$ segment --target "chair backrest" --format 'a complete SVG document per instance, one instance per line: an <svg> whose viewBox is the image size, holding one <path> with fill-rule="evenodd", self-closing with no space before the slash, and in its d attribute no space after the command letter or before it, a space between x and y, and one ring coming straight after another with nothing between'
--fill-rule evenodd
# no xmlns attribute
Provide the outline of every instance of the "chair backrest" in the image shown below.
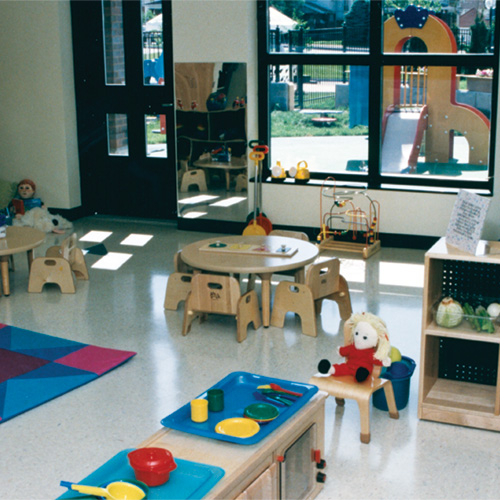
<svg viewBox="0 0 500 500"><path fill-rule="evenodd" d="M297 231L283 230L272 230L269 234L269 236L280 236L293 238L298 239L305 241L309 241L309 238L306 233Z"/></svg>
<svg viewBox="0 0 500 500"><path fill-rule="evenodd" d="M314 300L328 296L339 290L339 278L340 262L338 258L332 258L327 260L318 262L311 265L307 270L306 279L306 283L312 291Z"/></svg>
<svg viewBox="0 0 500 500"><path fill-rule="evenodd" d="M351 324L347 320L344 324L344 345L348 345L350 342ZM382 366L377 366L376 364L373 368L372 374L372 378L375 379L381 378L380 377L382 369Z"/></svg>
<svg viewBox="0 0 500 500"><path fill-rule="evenodd" d="M72 250L77 247L77 238L76 233L73 233L62 241L60 246L61 252L61 256L65 259L71 262L72 257L73 259Z"/></svg>
<svg viewBox="0 0 500 500"><path fill-rule="evenodd" d="M191 268L182 260L181 253L181 249L174 254L174 270L175 272L186 273L190 273L192 272L192 268Z"/></svg>
<svg viewBox="0 0 500 500"><path fill-rule="evenodd" d="M238 301L241 295L240 284L234 277L221 275L201 274L194 275L191 284L191 290L190 307L194 310L209 313L235 315L237 314Z"/></svg>

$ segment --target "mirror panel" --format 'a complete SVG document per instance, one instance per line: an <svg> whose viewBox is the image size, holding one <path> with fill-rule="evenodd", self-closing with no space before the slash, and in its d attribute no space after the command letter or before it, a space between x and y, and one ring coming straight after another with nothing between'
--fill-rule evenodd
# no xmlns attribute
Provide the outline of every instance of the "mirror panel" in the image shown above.
<svg viewBox="0 0 500 500"><path fill-rule="evenodd" d="M245 221L248 215L248 186L247 171L248 165L246 99L246 63L175 63L176 122L178 195L178 217L189 218L201 218L232 221Z"/></svg>

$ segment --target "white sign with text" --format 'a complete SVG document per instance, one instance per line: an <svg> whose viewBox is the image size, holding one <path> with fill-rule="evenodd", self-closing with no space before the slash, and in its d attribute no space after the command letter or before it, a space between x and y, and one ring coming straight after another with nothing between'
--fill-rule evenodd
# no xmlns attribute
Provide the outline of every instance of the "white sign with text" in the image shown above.
<svg viewBox="0 0 500 500"><path fill-rule="evenodd" d="M464 190L460 190L453 208L446 235L446 243L456 247L468 253L475 254L477 246L479 242L490 202L490 199L478 195L469 191Z"/></svg>

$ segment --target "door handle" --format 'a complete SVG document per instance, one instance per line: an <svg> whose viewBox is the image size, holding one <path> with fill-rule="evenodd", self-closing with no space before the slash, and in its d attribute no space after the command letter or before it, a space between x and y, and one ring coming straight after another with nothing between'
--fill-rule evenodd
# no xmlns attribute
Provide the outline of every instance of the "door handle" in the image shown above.
<svg viewBox="0 0 500 500"><path fill-rule="evenodd" d="M173 103L165 103L160 105L163 107L173 107Z"/></svg>

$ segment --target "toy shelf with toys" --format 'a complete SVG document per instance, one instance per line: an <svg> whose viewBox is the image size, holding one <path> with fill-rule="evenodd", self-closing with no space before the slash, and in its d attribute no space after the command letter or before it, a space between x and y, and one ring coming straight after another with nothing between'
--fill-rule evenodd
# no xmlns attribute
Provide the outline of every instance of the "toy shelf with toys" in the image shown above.
<svg viewBox="0 0 500 500"><path fill-rule="evenodd" d="M451 297L461 304L481 304L493 297L500 301L500 243L481 241L474 256L445 243L445 238L441 238L425 255L425 277L423 297L423 307L418 415L421 419L500 431L500 354L500 327L497 320L493 322L493 331L479 331L474 328L473 317L467 315L447 327L436 324L436 305L444 297Z"/></svg>
<svg viewBox="0 0 500 500"><path fill-rule="evenodd" d="M366 189L339 189L333 177L328 177L321 186L320 201L320 231L318 239L320 250L330 250L358 252L362 254L365 259L380 250L379 230L380 218L380 204L368 196ZM329 202L329 207L325 210L324 203ZM364 203L364 208L359 204Z"/></svg>

